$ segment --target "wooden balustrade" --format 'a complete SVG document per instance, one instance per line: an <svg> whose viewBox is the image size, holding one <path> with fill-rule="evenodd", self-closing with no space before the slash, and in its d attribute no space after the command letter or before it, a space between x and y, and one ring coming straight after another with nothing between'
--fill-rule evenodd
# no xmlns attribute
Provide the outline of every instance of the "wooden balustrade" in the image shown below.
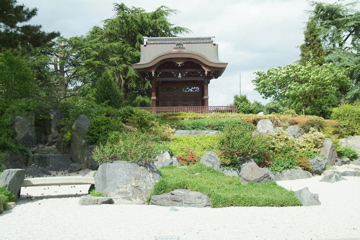
<svg viewBox="0 0 360 240"><path fill-rule="evenodd" d="M143 109L149 111L153 113L172 112L186 112L205 113L210 113L217 112L224 113L228 112L235 113L237 112L237 107L235 106L168 106L166 107L140 107L138 108Z"/></svg>

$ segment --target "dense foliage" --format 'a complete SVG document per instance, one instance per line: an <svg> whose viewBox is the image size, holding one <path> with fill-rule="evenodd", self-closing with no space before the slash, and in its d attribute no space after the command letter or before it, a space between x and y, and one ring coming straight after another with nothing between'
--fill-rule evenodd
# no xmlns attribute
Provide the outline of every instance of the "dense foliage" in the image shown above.
<svg viewBox="0 0 360 240"><path fill-rule="evenodd" d="M6 211L9 202L14 202L15 200L15 195L10 191L5 189L5 187L0 187L0 198L2 201L3 207Z"/></svg>

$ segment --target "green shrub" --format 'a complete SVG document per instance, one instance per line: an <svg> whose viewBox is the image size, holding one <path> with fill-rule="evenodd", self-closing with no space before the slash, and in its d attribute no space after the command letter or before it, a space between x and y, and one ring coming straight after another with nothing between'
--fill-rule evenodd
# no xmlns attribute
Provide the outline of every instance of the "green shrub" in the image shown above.
<svg viewBox="0 0 360 240"><path fill-rule="evenodd" d="M162 179L156 183L148 200L149 202L152 196L170 192L176 189L186 189L194 191L198 191L208 195L211 201L212 207L217 208L239 206L270 206L274 207L289 206L301 206L301 202L296 198L294 192L285 189L279 186L274 182L262 184L250 183L246 185L242 184L237 177L230 177L226 176L221 172L215 170L200 163L197 163L187 168L177 168L174 166L166 166L159 169L162 176Z"/></svg>
<svg viewBox="0 0 360 240"><path fill-rule="evenodd" d="M280 172L280 173L289 169L295 168L298 164L294 155L288 154L290 155L283 156L279 155L272 158L271 159L271 164L266 167L272 172Z"/></svg>
<svg viewBox="0 0 360 240"><path fill-rule="evenodd" d="M91 120L88 130L87 140L88 140L90 144L95 144L106 143L108 137L111 132L115 131L119 131L123 128L121 124L121 122L117 121L114 119L106 116L100 115Z"/></svg>
<svg viewBox="0 0 360 240"><path fill-rule="evenodd" d="M142 132L146 132L147 131L153 127L157 121L154 115L148 111L141 109L134 108L134 113L128 119L127 123L134 127Z"/></svg>
<svg viewBox="0 0 360 240"><path fill-rule="evenodd" d="M299 153L305 153L309 152L318 153L323 145L324 140L326 135L322 133L315 130L316 129L311 129L310 132L303 135L297 139L296 139L294 151L295 151Z"/></svg>
<svg viewBox="0 0 360 240"><path fill-rule="evenodd" d="M350 136L360 135L360 103L358 103L353 105L347 104L345 104L333 109L333 113L332 113L331 117L339 122L339 123L336 127L335 134L337 134L342 138Z"/></svg>
<svg viewBox="0 0 360 240"><path fill-rule="evenodd" d="M227 163L227 165L233 165L239 167L245 162L249 160L249 159L253 159L257 162L261 162L263 160L264 154L268 152L269 148L269 144L267 138L261 135L253 135L254 127L251 123L241 122L243 123L234 127L230 125L225 127L223 134L220 135L219 150L221 151L220 158L223 159L223 163Z"/></svg>
<svg viewBox="0 0 360 240"><path fill-rule="evenodd" d="M154 161L155 157L161 152L157 144L157 138L153 136L137 132L113 132L109 135L108 142L104 145L100 145L95 148L93 152L93 158L100 164L107 162L110 162L118 160L124 161L139 162L145 161L146 162L150 161Z"/></svg>
<svg viewBox="0 0 360 240"><path fill-rule="evenodd" d="M8 202L14 202L15 200L15 195L10 191L5 189L5 187L0 187L0 197L2 201L3 205L3 208L7 210Z"/></svg>
<svg viewBox="0 0 360 240"><path fill-rule="evenodd" d="M359 158L358 154L354 149L347 147L341 146L341 145L335 148L337 152L339 157L344 158L348 158L352 161L354 161L358 159Z"/></svg>
<svg viewBox="0 0 360 240"><path fill-rule="evenodd" d="M325 125L324 121L320 120L313 119L304 122L300 124L300 126L303 130L305 133L309 133L311 129L311 128L315 129L315 130L320 132L324 130Z"/></svg>

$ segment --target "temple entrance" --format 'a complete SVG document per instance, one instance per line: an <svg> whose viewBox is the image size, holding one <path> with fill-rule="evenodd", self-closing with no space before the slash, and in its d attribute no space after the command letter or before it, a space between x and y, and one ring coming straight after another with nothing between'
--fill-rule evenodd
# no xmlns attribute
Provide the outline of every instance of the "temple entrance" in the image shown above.
<svg viewBox="0 0 360 240"><path fill-rule="evenodd" d="M203 92L203 87L201 83L197 81L175 82L164 81L159 83L158 91L157 95L158 97L157 106L203 106L203 98L202 100Z"/></svg>

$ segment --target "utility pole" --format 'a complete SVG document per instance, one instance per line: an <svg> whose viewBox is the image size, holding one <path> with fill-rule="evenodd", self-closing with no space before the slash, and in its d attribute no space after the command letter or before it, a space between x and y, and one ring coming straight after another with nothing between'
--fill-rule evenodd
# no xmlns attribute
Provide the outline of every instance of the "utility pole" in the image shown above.
<svg viewBox="0 0 360 240"><path fill-rule="evenodd" d="M241 72L239 75L239 91L240 95L238 96L241 96Z"/></svg>

